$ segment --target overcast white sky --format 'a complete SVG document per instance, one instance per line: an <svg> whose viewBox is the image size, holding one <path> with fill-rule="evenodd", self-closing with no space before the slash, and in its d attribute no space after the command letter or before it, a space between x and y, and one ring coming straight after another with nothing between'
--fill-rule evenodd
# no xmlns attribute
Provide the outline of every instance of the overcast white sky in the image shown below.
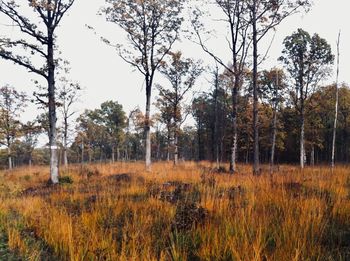
<svg viewBox="0 0 350 261"><path fill-rule="evenodd" d="M104 0L76 0L68 15L63 20L58 32L58 42L64 58L68 59L71 64L71 79L80 83L85 89L82 97L82 101L78 106L79 110L96 108L103 102L107 100L115 100L122 104L127 112L137 106L144 110L145 94L143 87L143 80L140 74L119 58L113 48L107 46L100 41L99 35L105 36L119 43L124 43L125 39L116 25L107 23L103 17L97 15L98 11L104 4ZM331 44L335 53L338 30L342 30L340 80L350 84L350 74L346 73L350 65L350 48L350 28L347 21L350 4L349 0L314 0L314 6L309 13L302 15L297 14L283 22L278 28L267 62L265 62L264 67L273 67L281 53L283 40L285 36L289 35L298 28L302 28L311 34L317 33ZM0 86L8 84L31 95L35 89L31 80L35 75L6 61L0 60ZM207 62L211 61L206 54L202 52L200 48L187 40L183 40L177 47L181 48L186 56L194 56ZM23 115L24 119L32 119L38 113L35 106L30 106ZM205 80L200 80L196 89L204 91L208 89L208 85ZM4 24L8 24L7 20L0 15L0 35L3 35ZM218 42L216 48L223 51L226 47L226 41ZM85 23L95 27L97 34L86 28Z"/></svg>

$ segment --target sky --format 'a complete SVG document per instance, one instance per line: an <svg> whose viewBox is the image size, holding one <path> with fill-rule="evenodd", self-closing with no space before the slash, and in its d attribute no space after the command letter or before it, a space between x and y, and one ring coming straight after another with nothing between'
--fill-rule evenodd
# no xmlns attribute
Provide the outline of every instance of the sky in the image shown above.
<svg viewBox="0 0 350 261"><path fill-rule="evenodd" d="M145 107L145 93L142 75L127 64L118 56L116 50L100 41L101 35L116 43L126 44L125 35L116 25L106 22L105 17L98 14L100 8L105 5L105 0L76 0L70 11L63 19L57 32L59 49L62 53L62 57L70 62L71 69L69 79L79 83L84 89L79 102L74 109L77 111L77 115L85 109L95 109L103 102L107 100L114 100L123 105L125 111L128 112L138 106L143 111ZM268 57L261 67L268 68L277 65L277 58L281 55L283 39L301 27L311 34L317 33L330 43L335 54L338 31L341 30L340 67L340 82L350 83L350 74L346 72L350 66L350 32L348 24L348 11L350 7L350 0L314 0L314 4L310 12L303 14L297 14L287 19L277 28ZM24 69L14 65L8 61L0 60L0 86L9 85L30 95L36 90L32 79L36 79L34 74L29 73ZM195 43L183 38L175 47L183 51L185 56L203 60L203 64L210 65L213 61ZM8 23L4 16L0 16L0 35L8 34L15 35L17 30L9 28ZM196 91L207 91L210 87L208 83L210 76L205 74L197 81ZM30 105L22 115L22 120L32 120L40 111L34 105ZM219 36L212 46L218 51L226 49L226 42L221 40ZM260 45L260 49L263 54L271 40L272 34ZM219 13L214 13L211 18L208 18L207 22L214 24L211 19L219 18ZM155 82L165 82L158 74ZM330 83L335 80L335 75L329 79ZM96 30L90 30L86 25L92 26ZM217 31L217 35L225 33ZM225 51L221 55L225 57ZM156 94L154 91L153 100Z"/></svg>

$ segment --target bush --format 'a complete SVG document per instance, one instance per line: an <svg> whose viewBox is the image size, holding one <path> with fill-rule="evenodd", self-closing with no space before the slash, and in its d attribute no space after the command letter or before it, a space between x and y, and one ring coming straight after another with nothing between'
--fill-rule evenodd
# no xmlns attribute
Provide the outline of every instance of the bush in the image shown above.
<svg viewBox="0 0 350 261"><path fill-rule="evenodd" d="M59 177L59 184L73 184L73 179L69 176L61 176L63 177Z"/></svg>

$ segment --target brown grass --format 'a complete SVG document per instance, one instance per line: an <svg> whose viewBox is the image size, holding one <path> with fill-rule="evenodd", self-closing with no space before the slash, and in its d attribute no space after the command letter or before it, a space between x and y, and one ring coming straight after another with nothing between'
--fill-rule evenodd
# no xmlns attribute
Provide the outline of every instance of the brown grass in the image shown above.
<svg viewBox="0 0 350 261"><path fill-rule="evenodd" d="M297 167L281 166L280 170L271 177L267 173L257 177L252 176L250 166L240 166L240 172L235 175L211 173L209 163L185 163L175 168L169 163L154 163L151 173L145 173L143 163L132 163L100 164L85 166L73 166L61 172L63 176L68 176L73 180L73 184L62 184L58 187L47 187L48 169L44 167L23 168L0 173L0 230L6 235L8 248L19 256L29 260L231 260L350 260L350 167L336 167L333 173L326 167L307 168L301 173Z"/></svg>

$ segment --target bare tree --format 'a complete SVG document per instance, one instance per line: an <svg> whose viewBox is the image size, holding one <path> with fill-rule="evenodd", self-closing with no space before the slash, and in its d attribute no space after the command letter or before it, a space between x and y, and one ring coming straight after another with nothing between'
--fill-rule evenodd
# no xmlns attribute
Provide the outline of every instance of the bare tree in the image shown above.
<svg viewBox="0 0 350 261"><path fill-rule="evenodd" d="M215 61L228 71L233 76L231 85L232 97L232 134L231 147L230 168L230 172L233 173L237 170L236 166L238 130L237 125L238 103L238 97L239 89L242 84L244 71L245 67L245 63L251 41L248 36L249 28L247 21L247 5L245 0L238 0L234 1L230 0L215 0L215 4L222 11L224 18L219 20L220 22L224 22L228 25L229 37L226 38L228 45L227 44L228 49L231 54L230 65L229 65L213 51L208 46L205 39L203 37L205 31L204 24L199 19L205 15L198 9L194 11L194 18L192 23L198 43L206 53L213 57Z"/></svg>
<svg viewBox="0 0 350 261"><path fill-rule="evenodd" d="M169 52L174 43L178 39L181 24L183 19L179 16L182 10L184 0L172 0L168 1L158 0L105 0L108 6L103 9L108 21L119 25L127 34L127 38L129 42L129 48L123 48L119 45L119 54L121 58L139 71L144 77L146 88L145 138L146 151L145 156L146 169L150 171L151 163L151 141L150 126L151 94L154 80L154 76L165 55Z"/></svg>
<svg viewBox="0 0 350 261"><path fill-rule="evenodd" d="M0 12L9 18L15 26L17 26L23 35L23 39L0 38L0 57L13 62L18 65L22 66L31 72L43 77L47 82L48 89L47 91L50 128L49 134L50 154L50 177L53 184L58 184L58 158L57 135L56 125L57 117L56 113L55 80L55 70L57 63L54 53L56 48L55 40L56 36L55 31L66 13L73 4L75 0L47 0L37 1L33 0L21 1L26 2L32 12L36 14L38 20L31 20L22 12L24 4L20 5L12 1L0 0ZM33 63L33 59L41 59L42 63L39 67ZM23 53L19 48L28 52L24 55L20 55Z"/></svg>
<svg viewBox="0 0 350 261"><path fill-rule="evenodd" d="M340 52L340 39L341 33L340 31L338 35L337 46L337 62L336 81L336 94L335 109L335 113L333 129L332 146L331 165L332 169L334 168L335 164L335 150L336 136L337 122L338 118L338 114L339 94L339 88L338 84L339 78L339 72Z"/></svg>

